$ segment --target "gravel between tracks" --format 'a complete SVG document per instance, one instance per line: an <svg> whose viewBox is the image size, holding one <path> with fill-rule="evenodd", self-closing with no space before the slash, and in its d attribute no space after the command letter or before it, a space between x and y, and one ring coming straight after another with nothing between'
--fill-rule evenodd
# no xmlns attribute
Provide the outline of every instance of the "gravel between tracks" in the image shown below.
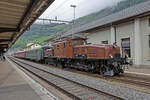
<svg viewBox="0 0 150 100"><path fill-rule="evenodd" d="M150 94L141 92L142 91L137 91L132 89L117 85L106 82L103 82L95 78L84 75L74 73L66 71L61 70L59 69L55 69L50 67L46 67L43 65L38 64L22 60L21 61L27 62L25 63L31 64L39 68L41 68L54 74L56 74L72 80L75 81L76 81L85 85L96 88L97 89L101 90L105 92L109 92L108 93L120 96L125 99L128 100L150 100Z"/></svg>

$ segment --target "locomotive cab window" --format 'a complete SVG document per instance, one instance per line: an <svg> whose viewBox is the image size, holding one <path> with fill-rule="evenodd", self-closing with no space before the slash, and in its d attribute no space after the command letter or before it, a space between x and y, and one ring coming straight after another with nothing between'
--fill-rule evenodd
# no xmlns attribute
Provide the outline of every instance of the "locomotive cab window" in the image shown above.
<svg viewBox="0 0 150 100"><path fill-rule="evenodd" d="M64 42L64 48L66 48L66 44Z"/></svg>
<svg viewBox="0 0 150 100"><path fill-rule="evenodd" d="M130 38L124 38L121 40L122 54L124 57L125 55L129 57L131 57L131 53L130 50L131 52L130 47Z"/></svg>
<svg viewBox="0 0 150 100"><path fill-rule="evenodd" d="M57 49L59 50L59 45L57 45Z"/></svg>
<svg viewBox="0 0 150 100"><path fill-rule="evenodd" d="M69 42L69 47L72 47L72 42Z"/></svg>
<svg viewBox="0 0 150 100"><path fill-rule="evenodd" d="M150 34L148 37L148 41L149 43L148 42L149 46L149 60L150 58Z"/></svg>
<svg viewBox="0 0 150 100"><path fill-rule="evenodd" d="M85 40L81 40L81 45L86 45L87 44Z"/></svg>

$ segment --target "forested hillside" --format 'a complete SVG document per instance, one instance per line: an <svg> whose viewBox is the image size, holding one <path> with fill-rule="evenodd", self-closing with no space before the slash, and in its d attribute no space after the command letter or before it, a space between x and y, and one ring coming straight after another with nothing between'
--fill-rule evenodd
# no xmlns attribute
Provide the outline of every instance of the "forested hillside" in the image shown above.
<svg viewBox="0 0 150 100"><path fill-rule="evenodd" d="M25 48L27 43L30 42L37 42L41 44L44 44L44 41L49 38L62 32L66 32L67 30L71 29L71 25L65 24L52 23L50 24L44 24L46 25L40 24L33 24L30 29L23 34L16 42L14 46L11 48ZM108 7L103 9L98 12L90 14L86 16L76 19L75 23L75 27L77 27L93 21L104 17L112 14L122 10L124 9L132 6L142 2L149 1L147 0L123 0L123 1L118 3L118 4L111 7Z"/></svg>
<svg viewBox="0 0 150 100"><path fill-rule="evenodd" d="M32 42L36 42L41 44L42 46L44 42L44 41L50 38L51 37L64 29L65 29L66 25L64 24L52 23L50 24L43 24L45 25L41 24L43 25L39 24L34 24L30 27L31 28L27 30L16 42L13 46L12 48L17 48L21 49L26 47L27 43Z"/></svg>

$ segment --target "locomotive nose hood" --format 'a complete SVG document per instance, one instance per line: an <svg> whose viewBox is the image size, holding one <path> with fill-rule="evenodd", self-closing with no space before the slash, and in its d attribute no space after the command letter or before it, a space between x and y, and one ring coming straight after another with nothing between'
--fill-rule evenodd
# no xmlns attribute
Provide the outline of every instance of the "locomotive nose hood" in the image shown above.
<svg viewBox="0 0 150 100"><path fill-rule="evenodd" d="M105 44L89 44L87 45L77 45L73 47L91 47L104 48L111 48L109 47L114 48L112 47L116 48L119 46L116 46L114 47L113 45Z"/></svg>
<svg viewBox="0 0 150 100"><path fill-rule="evenodd" d="M87 57L89 59L110 59L110 54L112 58L113 56L114 58L115 54L120 54L120 47L116 46L114 49L113 45L103 45L95 44L92 44L88 45L80 45L74 46L74 52L75 56L78 55L83 56L83 55Z"/></svg>

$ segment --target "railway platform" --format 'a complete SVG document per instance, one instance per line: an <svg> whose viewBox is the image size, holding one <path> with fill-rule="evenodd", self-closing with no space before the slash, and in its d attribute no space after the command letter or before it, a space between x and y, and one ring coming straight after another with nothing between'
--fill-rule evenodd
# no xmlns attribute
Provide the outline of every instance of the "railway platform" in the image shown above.
<svg viewBox="0 0 150 100"><path fill-rule="evenodd" d="M19 69L15 68L15 67L8 59L4 61L0 61L0 100L48 100L46 99L47 97L38 86L33 83L35 82L31 82L23 73L19 72Z"/></svg>
<svg viewBox="0 0 150 100"><path fill-rule="evenodd" d="M127 73L131 73L141 75L145 75L150 76L150 67L141 66L139 67L134 66L134 68L132 65L131 68L130 66L128 70L127 68L125 72Z"/></svg>

